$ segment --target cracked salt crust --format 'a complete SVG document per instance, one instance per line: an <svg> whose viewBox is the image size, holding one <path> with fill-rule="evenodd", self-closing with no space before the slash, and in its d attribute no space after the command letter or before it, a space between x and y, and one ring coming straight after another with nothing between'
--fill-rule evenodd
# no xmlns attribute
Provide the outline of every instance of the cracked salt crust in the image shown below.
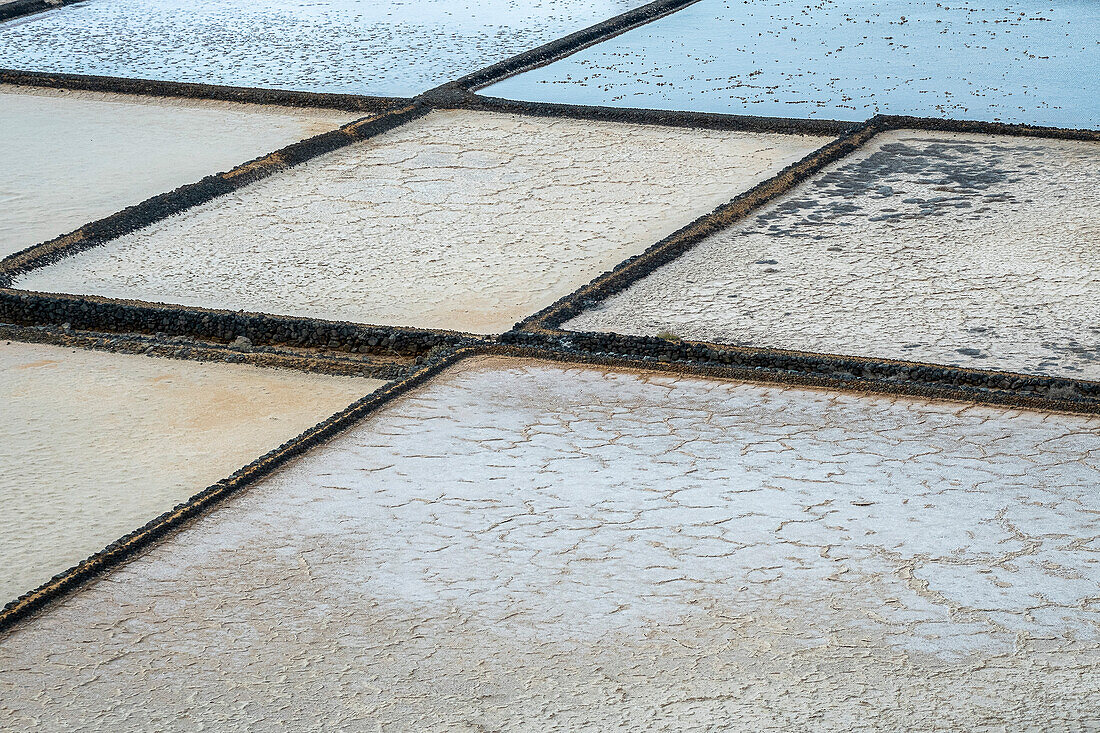
<svg viewBox="0 0 1100 733"><path fill-rule="evenodd" d="M0 424L0 585L0 605L32 589L181 502L377 388L378 380L316 375L250 366L158 359L6 341L0 347L0 398L4 405L4 419Z"/></svg>
<svg viewBox="0 0 1100 733"><path fill-rule="evenodd" d="M505 332L514 324L823 144L821 137L712 131L458 111L435 112L380 136L321 157L139 231L18 278L21 288L381 324L440 328L483 333Z"/></svg>
<svg viewBox="0 0 1100 733"><path fill-rule="evenodd" d="M5 162L0 174L0 257L75 230L80 226L152 197L351 121L362 115L344 112L78 92L65 92L0 85L0 158Z"/></svg>
<svg viewBox="0 0 1100 733"><path fill-rule="evenodd" d="M222 0L99 0L68 6L0 27L0 67L255 87L410 97L643 4L645 0L476 0L326 0L304 3L293 0L267 0L257 3Z"/></svg>
<svg viewBox="0 0 1100 733"><path fill-rule="evenodd" d="M1092 86L1080 80L1100 77L1100 4L1088 0L1048 3L1028 0L1000 4L983 0L949 3L932 0L840 0L811 4L798 0L706 0L547 65L480 90L486 95L545 102L671 109L802 118L864 120L878 113L1100 129L1100 104Z"/></svg>
<svg viewBox="0 0 1100 733"><path fill-rule="evenodd" d="M291 464L146 553L13 629L0 646L0 713L12 727L109 728L302 730L313 726L319 709L332 729L439 730L964 730L1086 729L1100 723L1100 493L1099 418L488 358L467 362Z"/></svg>
<svg viewBox="0 0 1100 733"><path fill-rule="evenodd" d="M1100 378L1100 268L1095 249L1100 233L1100 143L900 130L874 138L870 144L737 225L702 242L686 254L564 325L564 329L650 335L666 330L687 339L925 362L1095 380Z"/></svg>

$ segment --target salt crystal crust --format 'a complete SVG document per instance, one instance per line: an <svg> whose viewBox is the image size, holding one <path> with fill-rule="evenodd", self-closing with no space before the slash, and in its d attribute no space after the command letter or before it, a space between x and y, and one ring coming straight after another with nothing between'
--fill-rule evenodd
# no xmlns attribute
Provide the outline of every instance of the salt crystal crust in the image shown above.
<svg viewBox="0 0 1100 733"><path fill-rule="evenodd" d="M825 137L731 132L457 111L438 111L382 135L316 159L118 239L17 278L19 288L369 323L500 334L517 322L820 146Z"/></svg>
<svg viewBox="0 0 1100 733"><path fill-rule="evenodd" d="M465 363L303 457L141 556L12 630L0 647L0 712L12 725L89 726L295 730L309 727L322 708L328 727L411 729L854 730L1012 729L1089 727L1100 708L1099 613L1095 603L1100 518L1098 418L528 362L491 359Z"/></svg>
<svg viewBox="0 0 1100 733"><path fill-rule="evenodd" d="M686 339L924 362L1093 380L1100 378L1100 263L1095 251L1100 229L1100 143L899 130L878 136L864 149L840 161L744 221L709 238L615 296L563 324L565 329L655 336L664 330Z"/></svg>

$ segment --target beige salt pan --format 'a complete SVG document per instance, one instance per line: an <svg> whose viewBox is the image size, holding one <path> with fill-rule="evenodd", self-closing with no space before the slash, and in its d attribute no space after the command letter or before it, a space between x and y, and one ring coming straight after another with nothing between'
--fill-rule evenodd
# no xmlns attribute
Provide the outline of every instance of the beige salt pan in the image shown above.
<svg viewBox="0 0 1100 733"><path fill-rule="evenodd" d="M64 570L377 388L379 381L218 363L203 363L114 354L8 341L0 346L0 397L5 409L0 428L0 596L1 605Z"/></svg>
<svg viewBox="0 0 1100 733"><path fill-rule="evenodd" d="M512 325L823 144L820 137L716 131L458 111L438 111L381 136L322 157L124 237L21 277L16 286L33 289L381 324L442 328L485 333L504 332Z"/></svg>
<svg viewBox="0 0 1100 733"><path fill-rule="evenodd" d="M1089 728L1100 709L1100 610L1095 603L1100 535L1100 456L1096 449L1100 418L508 360L484 360L460 366L315 450L141 556L12 631L0 645L0 715L14 727L257 730L311 730L320 710L333 730L1009 730Z"/></svg>
<svg viewBox="0 0 1100 733"><path fill-rule="evenodd" d="M233 167L297 141L324 132L362 116L356 113L81 92L67 92L0 85L0 157L4 162L0 177L0 257L69 232L148 198Z"/></svg>

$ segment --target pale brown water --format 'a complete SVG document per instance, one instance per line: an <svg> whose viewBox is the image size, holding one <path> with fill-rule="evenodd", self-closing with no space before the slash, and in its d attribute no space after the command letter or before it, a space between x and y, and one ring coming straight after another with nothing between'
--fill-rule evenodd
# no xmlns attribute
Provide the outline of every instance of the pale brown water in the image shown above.
<svg viewBox="0 0 1100 733"><path fill-rule="evenodd" d="M381 382L361 378L333 377L239 365L194 362L105 353L9 341L0 345L0 400L5 418L0 426L0 605L31 589L337 411L376 388Z"/></svg>
<svg viewBox="0 0 1100 733"><path fill-rule="evenodd" d="M297 141L334 128L361 115L323 110L307 110L205 101L201 102L78 92L55 92L0 85L0 158L3 162L3 175L0 179L0 257L74 230L84 224L203 177L226 170Z"/></svg>

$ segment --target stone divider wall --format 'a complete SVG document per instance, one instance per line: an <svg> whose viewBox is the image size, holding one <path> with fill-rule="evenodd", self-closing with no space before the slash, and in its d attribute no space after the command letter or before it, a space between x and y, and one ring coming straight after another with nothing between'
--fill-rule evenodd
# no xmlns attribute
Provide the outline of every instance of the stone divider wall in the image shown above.
<svg viewBox="0 0 1100 733"><path fill-rule="evenodd" d="M640 359L647 363L695 364L714 367L726 365L744 370L744 374L763 378L775 373L827 379L829 385L851 390L869 389L909 394L926 394L926 390L948 390L940 395L969 401L1049 408L1056 401L1060 410L1100 411L1100 382L987 370L970 369L919 362L847 356L624 335L611 333L550 331L513 331L501 336L502 343L531 347L558 348L610 358Z"/></svg>
<svg viewBox="0 0 1100 733"><path fill-rule="evenodd" d="M0 84L78 91L218 101L291 107L320 108L376 114L412 104L413 98L389 97L258 88L94 75L45 72L0 68Z"/></svg>
<svg viewBox="0 0 1100 733"><path fill-rule="evenodd" d="M158 333L149 336L131 333L113 334L53 326L22 326L0 323L0 340L25 342L134 355L142 355L205 362L218 362L294 370L336 376L350 376L388 380L401 378L425 356L343 354L302 349L298 350L240 343L232 345Z"/></svg>
<svg viewBox="0 0 1100 733"><path fill-rule="evenodd" d="M427 91L418 98L427 103L449 105L452 101L466 98L472 90L493 84L511 76L551 63L574 53L661 18L694 4L700 0L653 0L647 4L488 66Z"/></svg>
<svg viewBox="0 0 1100 733"><path fill-rule="evenodd" d="M414 357L437 347L453 347L477 338L460 332L367 325L290 316L279 316L164 304L151 304L98 297L36 293L0 287L0 322L26 326L67 325L73 329L114 333L161 334L203 339L227 344L243 336L257 346L284 346L361 354L389 354Z"/></svg>

